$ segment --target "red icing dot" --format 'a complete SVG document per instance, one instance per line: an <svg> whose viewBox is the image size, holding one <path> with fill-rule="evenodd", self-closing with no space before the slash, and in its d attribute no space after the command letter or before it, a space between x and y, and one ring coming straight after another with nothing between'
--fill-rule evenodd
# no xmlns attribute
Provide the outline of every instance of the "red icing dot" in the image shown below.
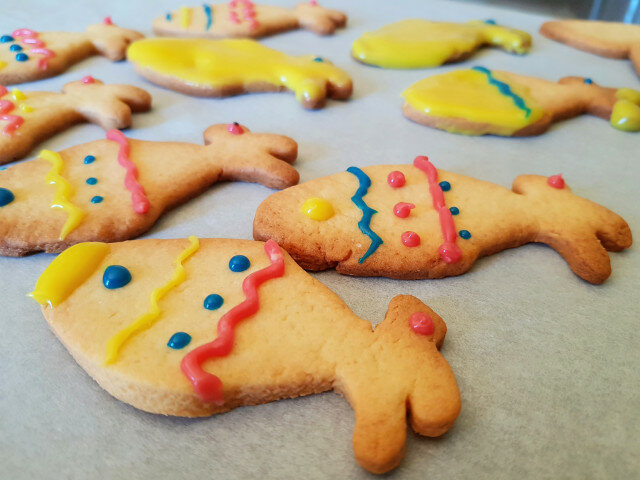
<svg viewBox="0 0 640 480"><path fill-rule="evenodd" d="M565 186L565 182L563 178L562 179L562 174L558 174L556 175L550 176L547 180L548 185L549 185L554 188L559 189L563 189Z"/></svg>
<svg viewBox="0 0 640 480"><path fill-rule="evenodd" d="M400 202L395 205L393 210L395 215L400 218L407 218L410 214L411 209L415 208L415 205L411 203Z"/></svg>
<svg viewBox="0 0 640 480"><path fill-rule="evenodd" d="M103 19L103 24L108 25L113 25L113 24L112 20L110 16L108 16Z"/></svg>
<svg viewBox="0 0 640 480"><path fill-rule="evenodd" d="M401 236L403 244L408 247L415 247L419 245L420 245L420 238L418 234L414 232L410 231L406 231Z"/></svg>
<svg viewBox="0 0 640 480"><path fill-rule="evenodd" d="M405 177L403 173L399 171L392 171L388 176L387 181L390 186L394 188L399 188L404 186L406 182L406 181Z"/></svg>
<svg viewBox="0 0 640 480"><path fill-rule="evenodd" d="M87 75L81 79L81 82L84 84L91 84L95 82L95 80L91 75Z"/></svg>
<svg viewBox="0 0 640 480"><path fill-rule="evenodd" d="M414 332L421 335L431 335L435 332L435 327L432 318L428 314L421 312L415 312L409 319L409 323Z"/></svg>
<svg viewBox="0 0 640 480"><path fill-rule="evenodd" d="M235 123L228 124L227 128L228 132L235 135L239 135L244 133L244 131L242 127L237 122L233 122Z"/></svg>

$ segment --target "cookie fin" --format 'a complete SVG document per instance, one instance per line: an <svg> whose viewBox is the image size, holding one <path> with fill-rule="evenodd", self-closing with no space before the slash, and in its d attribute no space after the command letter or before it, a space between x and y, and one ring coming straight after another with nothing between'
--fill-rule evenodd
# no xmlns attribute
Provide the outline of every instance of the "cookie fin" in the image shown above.
<svg viewBox="0 0 640 480"><path fill-rule="evenodd" d="M114 24L93 24L87 27L86 32L97 51L102 55L113 61L118 61L124 59L127 48L134 41L144 38L144 35L136 31L119 27Z"/></svg>
<svg viewBox="0 0 640 480"><path fill-rule="evenodd" d="M309 30L319 35L328 35L333 34L336 29L344 27L347 21L346 15L340 11L323 8L314 2L300 4L296 6L294 11L299 23L302 28Z"/></svg>

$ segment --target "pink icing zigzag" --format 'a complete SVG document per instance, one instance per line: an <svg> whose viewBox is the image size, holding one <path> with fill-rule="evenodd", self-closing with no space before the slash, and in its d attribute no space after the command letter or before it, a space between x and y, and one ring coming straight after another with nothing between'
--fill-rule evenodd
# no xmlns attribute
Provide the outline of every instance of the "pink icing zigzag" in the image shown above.
<svg viewBox="0 0 640 480"><path fill-rule="evenodd" d="M22 42L30 47L30 53L41 55L44 56L38 60L38 67L42 70L48 69L49 59L56 56L56 53L46 48L45 42L38 38L39 33L30 29L18 29L13 32L12 36L18 38L22 37Z"/></svg>
<svg viewBox="0 0 640 480"><path fill-rule="evenodd" d="M10 136L24 123L24 119L20 116L14 115L9 115L10 111L14 110L15 106L10 100L0 100L0 121L5 121L10 122L3 128L3 134ZM7 89L3 86L0 85L0 97L1 97L8 93Z"/></svg>

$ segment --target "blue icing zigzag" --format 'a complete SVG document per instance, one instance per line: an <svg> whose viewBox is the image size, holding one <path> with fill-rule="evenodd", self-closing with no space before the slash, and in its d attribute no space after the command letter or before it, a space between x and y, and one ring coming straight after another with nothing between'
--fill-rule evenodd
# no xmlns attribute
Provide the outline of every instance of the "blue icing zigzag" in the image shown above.
<svg viewBox="0 0 640 480"><path fill-rule="evenodd" d="M356 192L351 198L353 202L363 213L361 220L358 222L358 226L362 233L371 238L371 245L365 254L359 259L358 263L362 263L371 255L372 255L383 242L381 238L376 233L371 230L370 225L372 217L377 211L369 207L363 199L371 185L371 180L362 170L356 167L349 167L346 171L356 176L359 182L359 187Z"/></svg>
<svg viewBox="0 0 640 480"><path fill-rule="evenodd" d="M476 66L471 68L482 73L486 74L490 84L491 84L497 87L501 94L505 95L512 98L514 103L516 107L522 110L526 113L525 118L529 117L531 113L531 109L527 105L523 98L514 93L509 85L496 79L492 76L492 72L488 69L480 66Z"/></svg>
<svg viewBox="0 0 640 480"><path fill-rule="evenodd" d="M203 7L206 17L207 17L206 30L209 30L211 26L212 22L212 10L209 4L204 4Z"/></svg>

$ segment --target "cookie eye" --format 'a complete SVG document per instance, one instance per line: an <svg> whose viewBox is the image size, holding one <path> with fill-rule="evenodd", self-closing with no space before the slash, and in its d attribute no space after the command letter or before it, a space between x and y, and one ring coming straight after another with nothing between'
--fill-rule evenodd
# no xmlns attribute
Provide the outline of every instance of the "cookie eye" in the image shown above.
<svg viewBox="0 0 640 480"><path fill-rule="evenodd" d="M313 59L314 62L322 62L324 61L322 57L321 57L318 56Z"/></svg>

